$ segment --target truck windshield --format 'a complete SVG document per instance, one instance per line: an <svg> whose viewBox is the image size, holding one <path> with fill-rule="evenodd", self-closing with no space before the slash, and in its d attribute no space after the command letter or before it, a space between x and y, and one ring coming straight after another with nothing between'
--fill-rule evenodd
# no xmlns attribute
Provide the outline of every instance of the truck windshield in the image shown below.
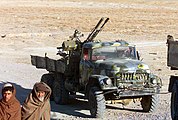
<svg viewBox="0 0 178 120"><path fill-rule="evenodd" d="M109 59L113 58L114 59L124 59L128 58L133 59L137 59L136 54L135 47L131 46L116 46L118 47L112 46L104 46L106 47L97 48L93 49L92 56L92 60L96 60Z"/></svg>

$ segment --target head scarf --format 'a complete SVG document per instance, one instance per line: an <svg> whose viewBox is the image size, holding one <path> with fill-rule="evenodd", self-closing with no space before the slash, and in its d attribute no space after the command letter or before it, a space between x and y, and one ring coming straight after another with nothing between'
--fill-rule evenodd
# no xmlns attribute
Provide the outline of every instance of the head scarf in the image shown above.
<svg viewBox="0 0 178 120"><path fill-rule="evenodd" d="M32 91L31 92L28 96L24 103L22 107L22 120L50 120L50 104L49 99L50 101L51 90L49 86L43 82L39 82L35 84ZM37 92L40 91L45 91L45 95L44 100L43 102L39 100L38 96L37 98Z"/></svg>
<svg viewBox="0 0 178 120"><path fill-rule="evenodd" d="M20 102L16 99L15 94L16 96L16 90L14 86L12 84L8 83L6 85L5 83L2 89L2 96L4 91L5 92L7 89L6 89L7 87L11 89L13 89L13 93L12 96L9 101L6 102L3 98L0 100L0 120L20 120L21 118L21 111Z"/></svg>

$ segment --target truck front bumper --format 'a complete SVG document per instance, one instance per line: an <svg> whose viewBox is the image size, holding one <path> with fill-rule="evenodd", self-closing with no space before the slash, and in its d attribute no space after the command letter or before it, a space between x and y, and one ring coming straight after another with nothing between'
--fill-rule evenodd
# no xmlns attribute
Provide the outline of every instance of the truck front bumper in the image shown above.
<svg viewBox="0 0 178 120"><path fill-rule="evenodd" d="M120 97L134 97L132 96L138 97L136 96L140 97L139 96L151 95L160 93L160 88L158 87L156 88L145 88L141 90L129 89L120 89L116 88L114 89L110 89L104 90L104 94L106 94L104 95L112 93L114 95Z"/></svg>

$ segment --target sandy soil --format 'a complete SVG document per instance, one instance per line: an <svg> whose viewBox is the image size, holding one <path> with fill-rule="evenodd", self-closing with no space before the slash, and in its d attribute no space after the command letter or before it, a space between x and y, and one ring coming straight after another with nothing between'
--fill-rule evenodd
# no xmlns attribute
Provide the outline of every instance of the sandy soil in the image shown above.
<svg viewBox="0 0 178 120"><path fill-rule="evenodd" d="M30 54L44 55L46 51L50 57L56 57L56 47L61 45L62 41L67 40L69 35L72 35L74 30L77 29L83 32L85 36L84 35L83 41L87 36L88 34L101 17L109 17L110 21L105 26L102 32L96 38L104 41L109 40L114 40L123 39L135 44L138 48L144 61L150 66L152 72L161 77L164 85L162 91L163 93L167 92L169 75L177 73L174 71L170 71L166 62L167 57L166 35L171 34L178 38L178 0L134 0L136 1L129 0L63 0L0 0L0 27L1 25L0 34L0 68L0 86L4 82L8 81L14 83L17 87L18 98L23 104L23 101L32 88L35 82L39 81L42 74L46 72L46 70L39 70L32 66L30 62ZM158 110L154 113L144 113L140 112L141 106L133 104L124 107L119 105L108 105L107 110L106 119L131 119L135 120L139 118L142 119L170 119L170 111L169 107L170 103L170 94L160 94L160 104ZM73 100L70 105L66 106L57 105L53 102L51 102L52 108L52 119L90 119L90 114L85 101L81 100L77 102Z"/></svg>

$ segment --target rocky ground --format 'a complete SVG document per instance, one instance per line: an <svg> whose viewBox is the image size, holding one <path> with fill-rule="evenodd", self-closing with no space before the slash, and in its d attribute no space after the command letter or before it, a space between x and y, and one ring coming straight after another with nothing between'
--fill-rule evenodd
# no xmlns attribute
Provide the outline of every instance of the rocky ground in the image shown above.
<svg viewBox="0 0 178 120"><path fill-rule="evenodd" d="M163 81L162 95L160 93L160 103L156 112L152 113L142 113L140 104L138 102L129 104L128 106L123 106L119 104L115 105L109 104L107 106L105 119L134 120L170 120L170 93L167 93L169 75L176 74L176 71L170 71L166 64L167 55L166 36L170 34L178 38L178 0L134 0L136 1L129 0L64 0L0 0L0 27L1 25L0 33L1 37L0 38L0 84L2 87L3 82L11 82L15 84L17 88L17 96L22 104L25 98L32 88L35 82L39 81L42 74L46 72L46 70L40 70L31 65L30 60L30 55L35 54L43 56L47 51L49 57L56 57L56 47L60 45L63 40L67 40L69 35L72 35L74 30L77 29L83 32L85 36L84 35L83 41L87 36L88 34L101 17L110 17L109 21L105 26L103 31L96 37L104 41L109 40L109 41L114 40L123 39L135 44L138 48L144 61L150 66L152 72L160 76ZM52 119L91 119L86 100L73 100L70 105L57 105L53 102L51 102L52 109L51 112Z"/></svg>

